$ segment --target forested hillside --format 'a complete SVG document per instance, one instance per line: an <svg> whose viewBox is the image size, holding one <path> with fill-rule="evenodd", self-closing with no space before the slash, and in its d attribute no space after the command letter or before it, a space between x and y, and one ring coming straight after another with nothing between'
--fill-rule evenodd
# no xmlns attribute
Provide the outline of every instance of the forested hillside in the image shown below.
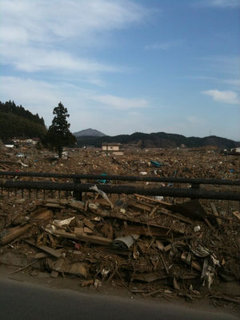
<svg viewBox="0 0 240 320"><path fill-rule="evenodd" d="M0 101L0 139L5 140L10 139L14 137L23 138L31 138L36 137L41 138L45 135L46 131L45 124L43 118L40 118L38 114L35 115L21 106L17 106L13 101L9 101L4 103Z"/></svg>
<svg viewBox="0 0 240 320"><path fill-rule="evenodd" d="M240 145L240 143L232 140L215 136L210 136L202 138L196 137L186 137L182 135L160 132L148 134L144 133L137 132L130 135L125 135L98 137L77 137L77 142L80 147L86 145L92 145L97 147L101 146L103 142L129 144L135 145L141 148L160 148L179 147L182 145L191 148L209 146L215 146L219 148L232 148L236 147Z"/></svg>

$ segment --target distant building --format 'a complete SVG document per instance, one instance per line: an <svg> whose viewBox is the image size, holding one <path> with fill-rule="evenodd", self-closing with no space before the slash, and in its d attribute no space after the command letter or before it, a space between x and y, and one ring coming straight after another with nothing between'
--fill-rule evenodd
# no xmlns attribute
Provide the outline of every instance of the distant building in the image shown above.
<svg viewBox="0 0 240 320"><path fill-rule="evenodd" d="M102 150L105 151L119 151L120 149L121 144L119 143L103 143L102 146Z"/></svg>
<svg viewBox="0 0 240 320"><path fill-rule="evenodd" d="M116 155L123 155L123 152L121 150L121 144L119 143L103 143L102 146L102 151Z"/></svg>
<svg viewBox="0 0 240 320"><path fill-rule="evenodd" d="M231 149L231 152L235 153L240 154L240 147L238 147Z"/></svg>
<svg viewBox="0 0 240 320"><path fill-rule="evenodd" d="M23 139L19 139L15 138L17 139L13 139L14 143L18 145L33 146L37 145L37 143L41 140L38 138L33 138Z"/></svg>

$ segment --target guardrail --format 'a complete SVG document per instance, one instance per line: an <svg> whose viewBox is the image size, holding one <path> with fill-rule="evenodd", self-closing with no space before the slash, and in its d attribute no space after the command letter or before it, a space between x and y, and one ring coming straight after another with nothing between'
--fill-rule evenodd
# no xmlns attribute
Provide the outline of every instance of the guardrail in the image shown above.
<svg viewBox="0 0 240 320"><path fill-rule="evenodd" d="M188 178L166 177L138 176L130 176L110 175L106 175L98 174L100 175L90 174L66 174L50 173L28 172L12 172L0 171L0 176L23 177L33 177L52 178L75 179L82 180L86 179L91 180L96 180L129 181L138 182L136 181L155 182L180 183L195 185L205 184L212 185L231 185L240 186L240 180L213 179L198 179Z"/></svg>
<svg viewBox="0 0 240 320"><path fill-rule="evenodd" d="M159 187L145 187L125 185L100 184L98 188L106 193L113 194L137 194L153 196L161 196L200 199L210 199L227 200L240 201L240 192L224 191L219 192L214 190L208 190L200 188L200 184L224 185L239 186L240 182L239 180L233 181L229 180L203 179L169 178L153 177L116 176L110 175L102 176L104 175L64 174L24 172L0 172L0 176L25 177L42 177L47 178L51 177L58 178L70 178L74 181L62 183L45 181L34 181L0 180L0 186L1 190L37 190L43 190L60 191L73 192L73 196L78 200L82 200L82 192L96 192L90 188L97 183L81 183L81 179L90 179L94 180L103 179L108 181L112 180L125 181L144 181L161 182L186 183L191 184L192 188Z"/></svg>

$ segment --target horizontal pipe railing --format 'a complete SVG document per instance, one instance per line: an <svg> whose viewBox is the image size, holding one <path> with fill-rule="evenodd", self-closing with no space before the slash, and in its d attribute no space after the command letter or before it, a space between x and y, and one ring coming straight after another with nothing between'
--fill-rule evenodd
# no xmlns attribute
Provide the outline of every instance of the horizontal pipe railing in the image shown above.
<svg viewBox="0 0 240 320"><path fill-rule="evenodd" d="M202 184L217 185L231 185L240 186L240 180L213 179L206 179L196 178L198 179L190 178L162 177L140 176L132 176L110 175L105 175L97 174L99 175L89 174L69 174L49 173L27 172L14 172L0 171L0 176L23 177L55 178L74 179L102 180L132 181L136 182L137 181L158 182L177 183L195 184L198 185Z"/></svg>
<svg viewBox="0 0 240 320"><path fill-rule="evenodd" d="M240 192L232 192L228 191L224 192L217 192L212 190L196 189L188 188L190 189L183 188L157 187L153 188L147 187L130 186L126 185L112 185L102 184L98 185L99 189L100 189L106 193L113 194L137 194L153 196L159 196L176 197L198 199L208 199L229 200L240 201ZM62 183L43 181L17 181L10 180L6 181L0 181L0 188L5 189L13 189L44 190L67 191L72 191L76 193L87 192L96 192L90 189L90 188L96 184L68 183Z"/></svg>

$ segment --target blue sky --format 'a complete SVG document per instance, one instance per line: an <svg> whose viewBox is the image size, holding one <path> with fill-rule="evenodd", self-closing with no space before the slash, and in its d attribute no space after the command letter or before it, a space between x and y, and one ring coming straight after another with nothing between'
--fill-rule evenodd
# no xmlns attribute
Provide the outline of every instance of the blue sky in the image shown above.
<svg viewBox="0 0 240 320"><path fill-rule="evenodd" d="M50 0L0 0L0 100L5 101L11 99L33 112L43 116L47 125L51 124L53 108L61 101L70 113L71 130L74 132L91 127L110 135L139 131L148 133L162 131L183 134L187 136L206 136L210 134L240 140L240 0Z"/></svg>

